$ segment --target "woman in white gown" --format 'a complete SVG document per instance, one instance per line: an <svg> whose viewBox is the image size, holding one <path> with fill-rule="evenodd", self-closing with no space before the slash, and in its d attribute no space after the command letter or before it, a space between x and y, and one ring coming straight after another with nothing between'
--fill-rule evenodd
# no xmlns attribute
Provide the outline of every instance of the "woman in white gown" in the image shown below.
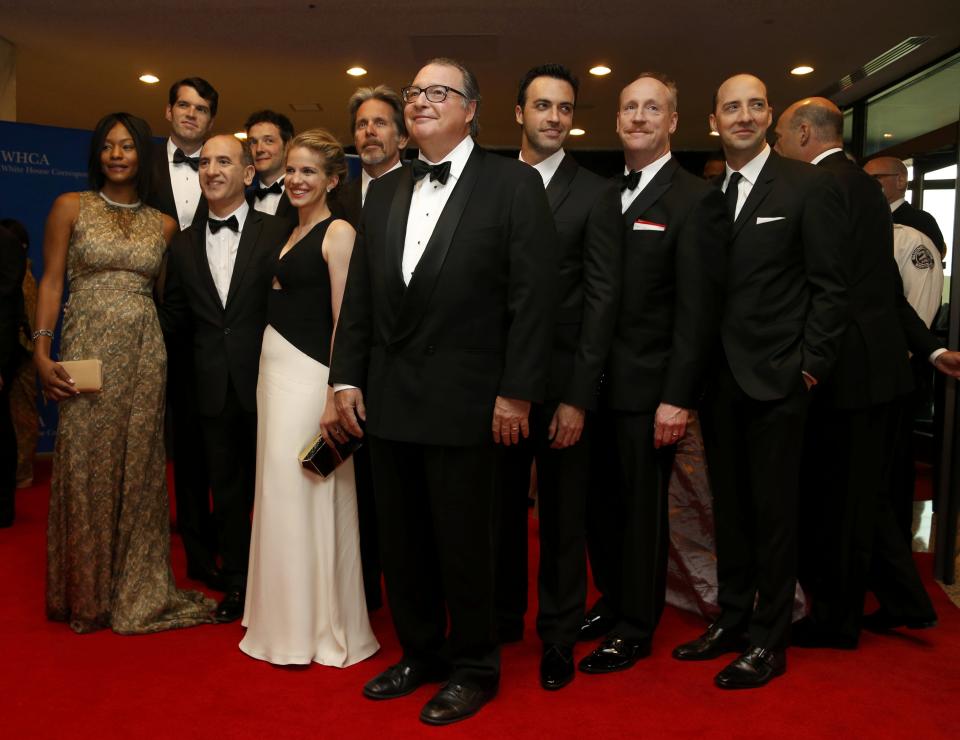
<svg viewBox="0 0 960 740"><path fill-rule="evenodd" d="M332 389L328 387L329 356L356 232L347 222L332 217L326 198L346 172L344 150L327 131L316 129L300 133L287 147L285 190L299 214L299 223L272 262L273 284L268 306L268 324L263 339L257 392L258 424L256 489L249 569L243 625L248 628L239 648L249 656L277 664L319 664L345 667L369 657L380 648L368 621L361 571L354 469L350 458L326 479L301 468L296 455L318 433L322 419L336 420Z"/></svg>

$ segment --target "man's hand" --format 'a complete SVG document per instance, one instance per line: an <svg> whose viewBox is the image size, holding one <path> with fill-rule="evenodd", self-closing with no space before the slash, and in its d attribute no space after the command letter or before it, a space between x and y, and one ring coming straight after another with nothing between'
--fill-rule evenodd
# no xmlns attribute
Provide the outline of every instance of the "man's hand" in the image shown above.
<svg viewBox="0 0 960 740"><path fill-rule="evenodd" d="M960 378L960 352L956 351L947 351L940 354L933 363L936 369L948 376L955 378Z"/></svg>
<svg viewBox="0 0 960 740"><path fill-rule="evenodd" d="M584 425L585 413L583 409L560 402L553 416L548 429L548 436L551 441L551 449L561 449L569 447L577 443L580 439Z"/></svg>
<svg viewBox="0 0 960 740"><path fill-rule="evenodd" d="M684 436L689 418L689 412L685 409L665 403L661 403L656 410L654 422L654 447L659 448L666 445L675 444Z"/></svg>
<svg viewBox="0 0 960 740"><path fill-rule="evenodd" d="M338 442L346 442L348 438L345 432L354 437L363 437L364 435L357 418L366 422L366 414L362 392L358 387L337 391L334 396L339 420L339 428L334 428L331 424L329 429L324 429L324 435L329 431Z"/></svg>
<svg viewBox="0 0 960 740"><path fill-rule="evenodd" d="M528 401L497 396L495 403L492 426L494 443L508 445L519 443L520 435L527 439L529 435L529 423L528 419L531 403Z"/></svg>

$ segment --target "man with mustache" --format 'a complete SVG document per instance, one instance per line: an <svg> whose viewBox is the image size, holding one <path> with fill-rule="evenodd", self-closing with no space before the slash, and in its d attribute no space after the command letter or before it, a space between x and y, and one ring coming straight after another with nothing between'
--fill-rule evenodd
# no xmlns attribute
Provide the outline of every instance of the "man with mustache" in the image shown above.
<svg viewBox="0 0 960 740"><path fill-rule="evenodd" d="M540 677L544 689L553 690L564 687L574 676L573 649L583 617L586 588L584 524L587 491L590 486L589 453L601 371L612 336L619 296L622 230L616 186L581 167L562 147L573 123L578 81L565 66L550 63L529 70L520 83L515 115L521 130L520 160L533 167L541 177L554 217L558 234L555 250L560 262L559 302L552 340L546 403L531 406L531 436L506 452L497 570L498 631L501 641L521 638L527 602L527 570L528 496L532 460L537 462L540 551L537 629L543 643Z"/></svg>
<svg viewBox="0 0 960 740"><path fill-rule="evenodd" d="M192 356L197 388L200 425L206 450L213 498L213 511L226 593L215 614L220 622L234 621L242 615L249 549L256 456L256 389L262 336L271 281L268 261L286 237L290 227L285 221L252 209L245 199L245 188L251 184L255 171L249 147L231 135L220 135L207 140L199 154L200 183L209 206L209 218L177 234L170 246L164 300L158 311L163 330L174 335L192 330Z"/></svg>
<svg viewBox="0 0 960 740"><path fill-rule="evenodd" d="M613 626L600 646L580 662L582 672L605 673L627 669L650 654L653 636L664 606L669 533L667 497L676 446L685 434L691 411L699 401L708 355L715 343L722 292L726 242L730 231L719 190L683 169L670 152L670 139L678 124L678 90L673 80L657 72L641 74L621 91L615 127L624 148L625 168L620 183L622 220L624 227L622 300L606 370L604 406L610 410L619 464L618 484L611 503L606 535L617 555L603 600L613 617Z"/></svg>
<svg viewBox="0 0 960 740"><path fill-rule="evenodd" d="M810 392L831 373L847 323L847 287L842 256L848 231L840 189L829 173L808 164L785 159L770 150L765 137L773 118L764 83L750 74L740 74L726 80L716 92L710 125L719 132L725 155L724 198L733 228L728 250L725 302L721 323L721 348L701 418L714 501L720 616L700 638L677 647L672 654L679 660L708 660L732 651L742 654L715 677L716 686L727 689L760 687L784 672L796 581L799 468Z"/></svg>
<svg viewBox="0 0 960 740"><path fill-rule="evenodd" d="M360 87L351 97L348 106L355 147L362 164L361 176L347 183L337 194L337 200L347 221L357 228L370 183L385 174L401 166L401 154L409 142L403 115L403 103L396 91L385 85L373 87Z"/></svg>
<svg viewBox="0 0 960 740"><path fill-rule="evenodd" d="M295 224L298 218L297 211L291 204L285 190L284 177L286 162L286 147L295 134L292 122L284 115L271 110L261 110L250 115L244 125L247 136L247 143L251 150L257 175L248 195L251 205L258 211L283 218Z"/></svg>

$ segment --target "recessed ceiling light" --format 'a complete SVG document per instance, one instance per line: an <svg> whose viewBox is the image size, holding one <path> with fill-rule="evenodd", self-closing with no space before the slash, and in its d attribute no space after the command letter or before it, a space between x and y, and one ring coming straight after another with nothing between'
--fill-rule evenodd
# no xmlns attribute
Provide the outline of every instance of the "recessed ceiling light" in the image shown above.
<svg viewBox="0 0 960 740"><path fill-rule="evenodd" d="M710 136L719 137L719 132L715 130L711 130L709 133Z"/></svg>
<svg viewBox="0 0 960 740"><path fill-rule="evenodd" d="M581 128L574 128L569 131L570 136L581 136L585 135L586 131Z"/></svg>
<svg viewBox="0 0 960 740"><path fill-rule="evenodd" d="M890 139L894 138L894 134L890 132L884 132L882 136L883 136L884 139Z"/></svg>
<svg viewBox="0 0 960 740"><path fill-rule="evenodd" d="M345 71L348 73L346 74L357 77L367 74L367 70L364 68L359 66L354 66Z"/></svg>
<svg viewBox="0 0 960 740"><path fill-rule="evenodd" d="M244 131L239 131L233 134L237 139L242 140L246 140L247 138L247 133Z"/></svg>
<svg viewBox="0 0 960 740"><path fill-rule="evenodd" d="M814 68L808 65L801 65L794 68L790 71L791 74L797 76L801 76L809 74L813 72Z"/></svg>
<svg viewBox="0 0 960 740"><path fill-rule="evenodd" d="M610 74L612 70L608 67L604 65L598 65L593 67L589 71L589 73L596 76L604 76Z"/></svg>
<svg viewBox="0 0 960 740"><path fill-rule="evenodd" d="M159 78L152 74L147 73L140 76L139 79L141 81L148 84L155 84L159 82Z"/></svg>

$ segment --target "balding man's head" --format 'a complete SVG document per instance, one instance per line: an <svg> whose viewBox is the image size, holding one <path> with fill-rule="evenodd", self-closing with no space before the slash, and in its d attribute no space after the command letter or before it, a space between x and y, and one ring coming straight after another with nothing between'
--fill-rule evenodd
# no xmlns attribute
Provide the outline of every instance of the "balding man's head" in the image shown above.
<svg viewBox="0 0 960 740"><path fill-rule="evenodd" d="M795 102L785 110L778 120L775 131L777 142L775 148L783 156L802 161L809 162L825 151L843 146L843 117L839 108L830 100L820 97L812 97Z"/></svg>
<svg viewBox="0 0 960 740"><path fill-rule="evenodd" d="M764 149L766 133L772 121L772 108L768 105L766 85L758 78L749 74L739 74L725 80L719 87L714 97L714 110L709 119L711 127L719 133L727 160L731 167L737 170L758 155Z"/></svg>
<svg viewBox="0 0 960 740"><path fill-rule="evenodd" d="M903 198L906 192L908 183L908 170L901 160L893 157L884 156L875 158L867 162L864 167L865 171L879 182L889 204Z"/></svg>

